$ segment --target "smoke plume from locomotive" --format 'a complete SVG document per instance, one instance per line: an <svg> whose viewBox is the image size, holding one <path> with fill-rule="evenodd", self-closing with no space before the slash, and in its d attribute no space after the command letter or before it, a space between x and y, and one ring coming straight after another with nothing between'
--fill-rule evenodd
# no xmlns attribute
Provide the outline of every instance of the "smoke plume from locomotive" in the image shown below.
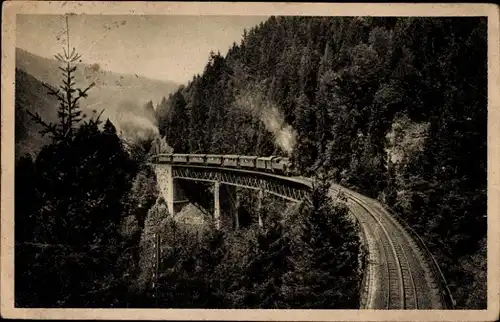
<svg viewBox="0 0 500 322"><path fill-rule="evenodd" d="M239 95L236 101L237 105L252 113L254 116L259 118L263 123L268 131L272 133L275 139L276 144L282 148L286 153L291 153L296 143L296 132L291 126L285 122L283 114L279 110L277 106L264 97L264 95L255 91L245 91L244 93Z"/></svg>

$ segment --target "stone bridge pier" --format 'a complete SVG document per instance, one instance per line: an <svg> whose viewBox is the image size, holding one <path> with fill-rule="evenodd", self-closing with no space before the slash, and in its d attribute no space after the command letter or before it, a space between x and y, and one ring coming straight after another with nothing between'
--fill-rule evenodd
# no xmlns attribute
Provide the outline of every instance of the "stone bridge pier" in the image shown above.
<svg viewBox="0 0 500 322"><path fill-rule="evenodd" d="M160 194L164 199L167 205L169 215L173 216L180 211L185 204L189 202L185 195L183 191L180 187L178 183L178 179L173 178L172 173L172 165L162 164L160 165L155 165L154 170L156 175L158 187Z"/></svg>

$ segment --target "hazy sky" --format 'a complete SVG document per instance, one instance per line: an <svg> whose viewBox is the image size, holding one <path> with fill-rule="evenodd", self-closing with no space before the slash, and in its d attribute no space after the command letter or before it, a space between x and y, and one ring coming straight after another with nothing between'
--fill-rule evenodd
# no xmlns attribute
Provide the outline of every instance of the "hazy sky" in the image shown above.
<svg viewBox="0 0 500 322"><path fill-rule="evenodd" d="M82 56L83 62L96 62L104 69L122 73L133 73L159 79L168 80L184 83L191 79L194 74L201 73L208 59L210 50L219 51L225 55L233 42L240 43L244 28L249 28L267 19L267 17L250 16L174 16L160 15L156 16L120 15L81 15L69 17L70 46L75 48ZM17 15L16 46L43 57L52 57L66 46L65 17L60 15Z"/></svg>

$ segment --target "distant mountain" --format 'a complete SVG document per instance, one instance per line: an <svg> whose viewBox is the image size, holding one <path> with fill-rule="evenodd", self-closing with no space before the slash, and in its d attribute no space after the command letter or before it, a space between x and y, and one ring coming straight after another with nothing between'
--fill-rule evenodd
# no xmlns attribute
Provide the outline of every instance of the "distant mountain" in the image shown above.
<svg viewBox="0 0 500 322"><path fill-rule="evenodd" d="M92 110L99 112L104 109L103 119L109 118L115 125L118 131L126 132L127 136L133 135L142 136L158 132L155 118L150 101L157 104L160 100L176 90L179 85L173 82L152 79L137 75L121 74L104 70L97 64L87 64L79 63L74 75L77 86L84 88L93 82L97 85L90 90L88 98L81 100L81 107L88 116ZM50 121L56 121L57 102L46 95L46 90L40 83L44 82L54 86L60 86L62 75L60 68L61 64L55 59L41 57L16 47L16 109L27 109L38 112ZM34 147L46 141L36 135L37 131L25 112L16 113L16 151L20 153L28 151L33 152L39 150ZM24 141L28 139L29 143Z"/></svg>
<svg viewBox="0 0 500 322"><path fill-rule="evenodd" d="M38 153L42 146L50 142L49 137L42 137L39 133L41 127L33 121L26 111L27 110L33 113L37 112L48 122L55 122L57 119L57 109L58 103L53 97L46 94L47 90L40 81L22 70L16 68L15 75L15 151L16 159L26 154L34 156Z"/></svg>
<svg viewBox="0 0 500 322"><path fill-rule="evenodd" d="M83 86L95 81L97 89L104 89L119 94L119 98L137 100L141 103L145 103L151 100L158 103L162 97L166 97L177 89L180 84L170 81L157 80L134 74L121 74L101 69L98 64L83 64L79 63L76 68L75 79L77 84ZM60 84L61 80L60 62L55 59L44 58L31 53L16 47L16 68L21 69L25 71L41 81L56 85Z"/></svg>

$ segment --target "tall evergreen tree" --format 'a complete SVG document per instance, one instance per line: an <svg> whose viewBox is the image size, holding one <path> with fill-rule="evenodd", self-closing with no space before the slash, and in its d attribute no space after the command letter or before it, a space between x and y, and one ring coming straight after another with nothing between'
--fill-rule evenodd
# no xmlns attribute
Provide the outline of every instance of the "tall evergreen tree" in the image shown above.
<svg viewBox="0 0 500 322"><path fill-rule="evenodd" d="M44 121L38 113L27 112L31 115L35 122L39 123L43 127L42 134L50 134L55 142L60 142L67 144L73 140L78 126L86 115L82 113L79 103L80 99L88 97L87 93L96 83L92 83L84 89L76 87L74 74L77 69L76 63L74 63L82 57L76 52L74 46L70 53L68 17L66 17L67 43L67 48L63 48L63 53L56 54L55 58L63 64L63 67L59 67L62 72L63 79L62 80L63 85L59 86L59 90L45 83L42 84L48 89L48 94L54 96L59 102L58 116L59 120L59 124L48 123Z"/></svg>

